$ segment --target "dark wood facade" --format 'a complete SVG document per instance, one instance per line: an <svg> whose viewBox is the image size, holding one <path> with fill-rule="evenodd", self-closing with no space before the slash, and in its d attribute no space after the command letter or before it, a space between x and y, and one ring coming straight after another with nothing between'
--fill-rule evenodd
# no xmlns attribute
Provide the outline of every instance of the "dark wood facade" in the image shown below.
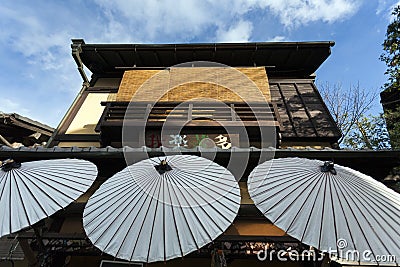
<svg viewBox="0 0 400 267"><path fill-rule="evenodd" d="M11 145L15 143L18 145L23 145L27 147L38 145L42 145L42 143L46 143L53 133L55 129L46 125L15 113L0 113L0 134L3 140L0 140L0 144L5 145Z"/></svg>

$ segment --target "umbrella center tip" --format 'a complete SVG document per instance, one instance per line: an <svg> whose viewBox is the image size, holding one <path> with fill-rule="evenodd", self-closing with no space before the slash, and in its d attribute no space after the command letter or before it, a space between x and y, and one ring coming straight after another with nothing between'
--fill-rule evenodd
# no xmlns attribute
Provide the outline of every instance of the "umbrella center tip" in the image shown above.
<svg viewBox="0 0 400 267"><path fill-rule="evenodd" d="M4 171L6 172L11 170L14 169L19 168L21 167L21 163L14 161L16 160L10 159L8 159L4 161L0 161L0 168Z"/></svg>
<svg viewBox="0 0 400 267"><path fill-rule="evenodd" d="M325 164L320 167L322 173L323 172L330 172L332 174L336 175L337 173L335 168L334 167L334 163L331 161L326 161L323 163Z"/></svg>
<svg viewBox="0 0 400 267"><path fill-rule="evenodd" d="M171 166L169 165L165 159L161 161L160 164L154 166L155 168L159 173L160 174L164 174L164 173L172 170Z"/></svg>

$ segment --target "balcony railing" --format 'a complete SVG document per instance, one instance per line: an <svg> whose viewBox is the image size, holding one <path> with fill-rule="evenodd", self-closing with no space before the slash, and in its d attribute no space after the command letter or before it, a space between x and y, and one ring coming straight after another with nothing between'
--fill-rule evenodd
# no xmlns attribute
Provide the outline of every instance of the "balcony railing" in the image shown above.
<svg viewBox="0 0 400 267"><path fill-rule="evenodd" d="M132 126L141 125L145 122L147 127L153 127L162 126L167 120L170 125L181 125L184 121L186 127L198 126L207 127L220 126L228 127L232 126L259 127L267 126L272 127L280 127L281 125L277 105L276 103L231 103L209 102L186 102L182 103L174 102L159 102L155 105L144 102L137 102L133 103L127 102L102 102L105 108L95 131L100 131L104 127L109 127L127 125Z"/></svg>

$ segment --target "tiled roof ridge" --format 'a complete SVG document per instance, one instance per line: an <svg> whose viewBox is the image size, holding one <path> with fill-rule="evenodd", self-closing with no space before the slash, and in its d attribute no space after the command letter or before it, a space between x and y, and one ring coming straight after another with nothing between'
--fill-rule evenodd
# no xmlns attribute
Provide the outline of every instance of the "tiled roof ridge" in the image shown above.
<svg viewBox="0 0 400 267"><path fill-rule="evenodd" d="M232 147L231 149L211 148L206 149L206 148L197 147L188 149L189 148L171 148L165 147L155 148L143 147L135 148L126 146L121 148L117 148L109 146L103 148L93 147L78 147L74 146L70 147L60 147L56 146L51 148L39 147L32 148L28 147L11 148L6 146L0 146L0 151L7 152L16 152L20 151L27 152L113 152L117 153L126 152L250 152L273 151L322 151L343 152L347 151L350 152L375 151L367 149L363 150L339 149L333 149L329 147L318 148L314 148L309 146L302 148L294 148L290 147L286 148L277 148L279 149L273 147L263 148L262 149L254 147L244 148ZM378 150L381 151L395 151L393 150Z"/></svg>

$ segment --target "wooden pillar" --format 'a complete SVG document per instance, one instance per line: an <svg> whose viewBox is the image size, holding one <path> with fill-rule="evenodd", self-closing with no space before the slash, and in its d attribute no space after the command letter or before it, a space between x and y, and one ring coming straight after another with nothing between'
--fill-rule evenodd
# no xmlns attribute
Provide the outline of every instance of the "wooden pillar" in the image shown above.
<svg viewBox="0 0 400 267"><path fill-rule="evenodd" d="M36 257L29 244L28 239L22 239L18 238L19 243L23 251L26 258L27 258L29 266L32 267L39 267L39 264Z"/></svg>

